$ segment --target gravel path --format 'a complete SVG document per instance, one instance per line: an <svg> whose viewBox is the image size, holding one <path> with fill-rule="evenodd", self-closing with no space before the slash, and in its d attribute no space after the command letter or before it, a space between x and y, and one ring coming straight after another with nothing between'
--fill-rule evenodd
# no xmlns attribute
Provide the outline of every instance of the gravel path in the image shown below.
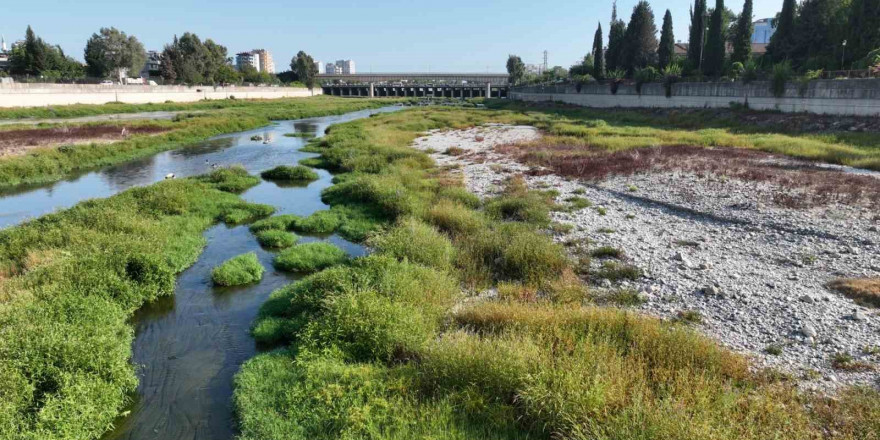
<svg viewBox="0 0 880 440"><path fill-rule="evenodd" d="M610 178L600 182L579 182L554 175L524 176L531 187L559 190L558 202L575 195L589 199L595 206L571 213L554 212L554 220L575 226L570 233L556 236L557 241L588 238L597 246L608 245L624 250L628 261L646 271L643 279L613 287L635 288L647 300L640 309L655 316L672 317L682 311L698 311L704 319L698 328L734 350L750 355L760 364L780 369L800 377L805 388L831 389L842 383L880 385L878 370L857 372L834 369L830 361L836 353L847 353L857 360L880 366L880 357L869 348L880 347L880 316L875 309L865 308L823 286L837 277L880 276L880 215L866 207L837 204L804 210L782 209L770 203L775 188L765 184L674 172L657 172ZM506 177L531 169L491 150L494 146L537 139L541 136L534 127L489 125L460 131L433 131L415 141L413 147L434 152L432 156L441 165L455 165L464 176L468 189L481 196L495 194ZM467 153L455 156L443 153L450 147L459 147ZM606 214L602 216L596 206L605 207Z"/></svg>

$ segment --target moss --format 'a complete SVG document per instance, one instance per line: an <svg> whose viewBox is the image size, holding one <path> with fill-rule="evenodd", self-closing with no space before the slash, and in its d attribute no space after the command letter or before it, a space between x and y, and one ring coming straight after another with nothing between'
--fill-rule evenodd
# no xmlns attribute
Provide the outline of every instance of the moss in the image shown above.
<svg viewBox="0 0 880 440"><path fill-rule="evenodd" d="M224 262L219 266L213 269L211 277L215 285L224 286L235 286L253 283L261 281L264 270L255 253L251 252L237 256Z"/></svg>
<svg viewBox="0 0 880 440"><path fill-rule="evenodd" d="M282 252L276 256L273 262L274 266L280 270L292 272L314 272L339 263L346 261L347 257L343 250L331 244L322 242L309 243L297 245Z"/></svg>
<svg viewBox="0 0 880 440"><path fill-rule="evenodd" d="M317 180L319 176L317 173L308 167L302 165L292 166L281 165L265 171L260 174L265 179L284 181L310 181Z"/></svg>
<svg viewBox="0 0 880 440"><path fill-rule="evenodd" d="M294 245L299 238L293 233L275 229L269 229L258 232L256 235L257 241L263 246L278 249L287 248Z"/></svg>

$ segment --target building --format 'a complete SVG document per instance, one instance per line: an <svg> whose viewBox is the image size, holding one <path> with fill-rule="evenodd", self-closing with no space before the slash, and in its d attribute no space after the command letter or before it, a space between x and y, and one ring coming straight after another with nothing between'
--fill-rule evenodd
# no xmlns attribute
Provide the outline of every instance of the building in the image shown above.
<svg viewBox="0 0 880 440"><path fill-rule="evenodd" d="M319 74L323 71L322 64L320 61L315 61L314 65L315 65L316 72Z"/></svg>
<svg viewBox="0 0 880 440"><path fill-rule="evenodd" d="M770 18L766 18L758 20L753 23L754 31L751 40L752 44L768 44L775 31L775 26L773 22L774 20Z"/></svg>
<svg viewBox="0 0 880 440"><path fill-rule="evenodd" d="M236 61L235 65L237 70L241 71L248 66L252 67L259 72L261 67L260 56L257 52L252 51L250 52L243 52L236 54Z"/></svg>
<svg viewBox="0 0 880 440"><path fill-rule="evenodd" d="M341 71L341 73L347 75L356 74L355 62L352 60L337 60L335 64Z"/></svg>
<svg viewBox="0 0 880 440"><path fill-rule="evenodd" d="M0 70L9 70L9 58L11 54L8 49L5 37L0 36Z"/></svg>
<svg viewBox="0 0 880 440"><path fill-rule="evenodd" d="M162 55L160 52L153 50L147 52L147 59L143 69L140 73L141 78L148 78L152 76L158 76L159 72L161 68L161 63Z"/></svg>
<svg viewBox="0 0 880 440"><path fill-rule="evenodd" d="M270 52L264 49L255 49L250 52L259 56L258 62L259 66L258 71L273 74L275 73L275 65Z"/></svg>
<svg viewBox="0 0 880 440"><path fill-rule="evenodd" d="M334 63L327 63L325 69L324 73L330 75L339 74L343 74L342 67Z"/></svg>
<svg viewBox="0 0 880 440"><path fill-rule="evenodd" d="M539 75L543 74L544 68L543 64L525 64L525 69L528 74Z"/></svg>

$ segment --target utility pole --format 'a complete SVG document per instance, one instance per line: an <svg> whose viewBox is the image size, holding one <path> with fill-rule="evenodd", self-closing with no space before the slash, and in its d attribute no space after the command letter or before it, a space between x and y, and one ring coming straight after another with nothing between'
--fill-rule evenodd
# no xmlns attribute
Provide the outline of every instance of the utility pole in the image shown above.
<svg viewBox="0 0 880 440"><path fill-rule="evenodd" d="M548 52L549 51L545 50L543 52L543 71L542 73L547 71L548 69Z"/></svg>

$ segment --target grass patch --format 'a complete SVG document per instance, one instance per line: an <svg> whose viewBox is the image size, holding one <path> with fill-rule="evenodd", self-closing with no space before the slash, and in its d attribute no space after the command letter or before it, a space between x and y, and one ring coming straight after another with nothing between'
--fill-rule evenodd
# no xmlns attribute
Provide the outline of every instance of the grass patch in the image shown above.
<svg viewBox="0 0 880 440"><path fill-rule="evenodd" d="M612 261L605 261L600 268L592 273L596 278L603 279L607 279L612 281L629 280L637 280L642 277L643 273L639 268L632 265L620 263Z"/></svg>
<svg viewBox="0 0 880 440"><path fill-rule="evenodd" d="M369 246L384 254L406 261L410 261L443 270L449 270L452 266L455 256L455 250L450 240L434 228L416 219L410 218L401 221L386 233L378 236L368 242Z"/></svg>
<svg viewBox="0 0 880 440"><path fill-rule="evenodd" d="M280 181L292 181L303 182L317 180L319 177L317 173L310 168L302 165L293 166L281 165L265 171L260 174L264 179Z"/></svg>
<svg viewBox="0 0 880 440"><path fill-rule="evenodd" d="M571 211L578 211L592 206L592 202L585 198L577 196L572 196L574 197L569 197L564 200L569 203L568 208Z"/></svg>
<svg viewBox="0 0 880 440"><path fill-rule="evenodd" d="M829 284L829 287L840 292L845 296L852 299L858 303L868 306L880 307L880 278L867 278L863 279L841 279L833 281Z"/></svg>
<svg viewBox="0 0 880 440"><path fill-rule="evenodd" d="M252 252L240 255L226 261L212 270L211 278L214 284L220 286L235 286L253 283L260 281L265 270L257 258L255 253Z"/></svg>
<svg viewBox="0 0 880 440"><path fill-rule="evenodd" d="M845 371L858 372L871 371L875 370L875 366L867 362L854 359L850 354L842 352L837 352L831 358L831 364L834 369Z"/></svg>
<svg viewBox="0 0 880 440"><path fill-rule="evenodd" d="M697 311L693 310L686 310L684 311L679 311L673 319L673 322L688 324L700 324L704 321L701 313Z"/></svg>
<svg viewBox="0 0 880 440"><path fill-rule="evenodd" d="M292 222L291 227L295 231L307 234L319 234L324 235L331 234L343 223L340 215L337 211L329 210L323 210L314 213L307 217L303 217L297 218Z"/></svg>
<svg viewBox="0 0 880 440"><path fill-rule="evenodd" d="M285 250L278 254L273 261L273 265L280 270L292 272L314 272L333 265L339 264L347 260L347 256L343 250L331 244L323 242L315 242L311 243L301 244Z"/></svg>
<svg viewBox="0 0 880 440"><path fill-rule="evenodd" d="M277 249L287 248L294 245L299 239L295 234L281 230L275 229L266 229L268 230L263 230L256 233L256 239L262 246Z"/></svg>
<svg viewBox="0 0 880 440"><path fill-rule="evenodd" d="M624 256L624 252L620 249L609 246L603 246L590 251L590 255L595 258L607 258L622 259Z"/></svg>
<svg viewBox="0 0 880 440"><path fill-rule="evenodd" d="M194 179L215 185L218 189L233 193L240 193L260 183L259 178L251 175L241 166L232 166L218 169L206 175L195 177Z"/></svg>
<svg viewBox="0 0 880 440"><path fill-rule="evenodd" d="M256 221L250 225L250 230L255 233L270 230L279 230L283 231L291 228L294 222L301 217L294 215L286 214L284 215L278 215Z"/></svg>

